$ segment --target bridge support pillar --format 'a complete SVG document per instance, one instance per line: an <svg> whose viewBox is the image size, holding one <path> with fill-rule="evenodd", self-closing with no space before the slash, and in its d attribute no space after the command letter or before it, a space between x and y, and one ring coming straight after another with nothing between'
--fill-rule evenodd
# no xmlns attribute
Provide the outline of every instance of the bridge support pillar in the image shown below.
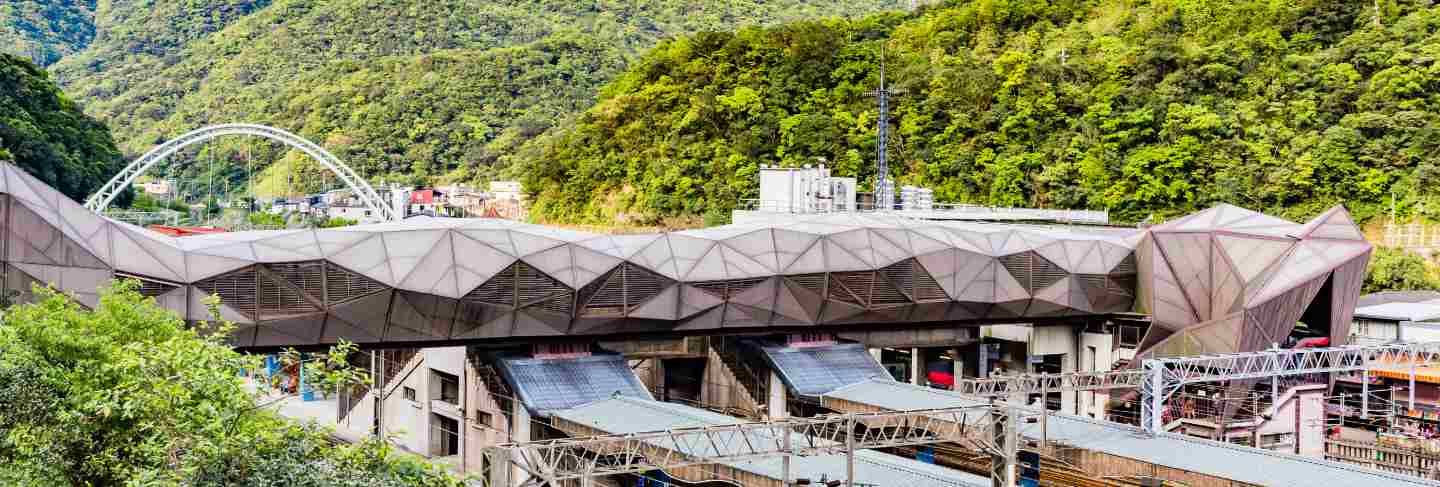
<svg viewBox="0 0 1440 487"><path fill-rule="evenodd" d="M767 415L772 419L782 419L788 417L787 391L786 386L779 376L775 372L771 371L769 375L769 395L767 399Z"/></svg>
<svg viewBox="0 0 1440 487"><path fill-rule="evenodd" d="M910 348L910 383L916 385L922 384L922 378L924 374L924 370L925 364L923 360L923 349L915 347Z"/></svg>
<svg viewBox="0 0 1440 487"><path fill-rule="evenodd" d="M531 425L531 417L529 412L522 401L517 398L513 402L512 409L511 442L528 442L532 440ZM507 466L510 470L508 481L508 486L518 486L523 484L530 478L525 469L520 466L525 460L518 450L512 451Z"/></svg>

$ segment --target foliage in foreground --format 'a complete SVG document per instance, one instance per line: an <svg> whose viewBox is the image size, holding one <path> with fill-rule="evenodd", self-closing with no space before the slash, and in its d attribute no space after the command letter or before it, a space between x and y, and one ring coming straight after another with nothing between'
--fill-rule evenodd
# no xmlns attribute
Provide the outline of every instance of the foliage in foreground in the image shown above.
<svg viewBox="0 0 1440 487"><path fill-rule="evenodd" d="M382 443L372 442L351 446L331 446L324 431L297 425L257 406L257 395L245 386L239 372L259 365L255 358L237 353L215 335L203 336L138 292L133 280L103 288L98 306L90 311L53 290L36 288L36 303L9 307L0 326L0 485L54 486L183 485L332 486L458 486L459 482L434 467L396 454Z"/></svg>
<svg viewBox="0 0 1440 487"><path fill-rule="evenodd" d="M932 186L937 201L1014 206L1108 209L1122 222L1172 217L1223 201L1292 218L1308 218L1341 201L1363 220L1389 208L1392 192L1402 215L1421 208L1440 218L1440 96L1438 5L1419 0L1325 0L1273 1L1110 0L1030 2L948 1L915 15L884 14L857 20L804 21L778 27L702 33L661 43L602 91L601 100L570 126L550 131L529 170L526 187L539 192L534 214L550 221L601 223L623 217L642 223L675 215L729 212L738 199L756 197L755 168L760 164L795 166L826 160L843 176L858 176L867 191L873 176L877 111L871 92L878 84L881 45L885 46L889 84L899 94L893 102L890 168L900 183Z"/></svg>

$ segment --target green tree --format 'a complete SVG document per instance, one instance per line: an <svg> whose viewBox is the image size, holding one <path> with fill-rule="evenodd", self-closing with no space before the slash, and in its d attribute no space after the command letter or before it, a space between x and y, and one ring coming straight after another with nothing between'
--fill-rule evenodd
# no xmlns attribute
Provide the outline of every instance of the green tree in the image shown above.
<svg viewBox="0 0 1440 487"><path fill-rule="evenodd" d="M256 358L233 351L222 339L227 326L203 324L194 329L138 292L138 283L129 281L104 287L93 310L85 308L59 292L37 287L35 303L8 307L0 324L0 485L153 485L460 486L459 482L434 467L397 455L378 441L351 446L332 446L322 431L296 425L257 404L258 394L246 386L240 372L260 366ZM358 377L338 366L334 354L322 357L319 368L335 372L319 382L339 384Z"/></svg>
<svg viewBox="0 0 1440 487"><path fill-rule="evenodd" d="M0 148L20 167L73 199L82 200L122 166L120 156L107 127L82 113L80 107L62 94L44 71L24 59L0 52Z"/></svg>
<svg viewBox="0 0 1440 487"><path fill-rule="evenodd" d="M1363 289L1364 293L1401 290L1440 290L1440 279L1423 256L1402 249L1385 247L1377 247L1370 261Z"/></svg>

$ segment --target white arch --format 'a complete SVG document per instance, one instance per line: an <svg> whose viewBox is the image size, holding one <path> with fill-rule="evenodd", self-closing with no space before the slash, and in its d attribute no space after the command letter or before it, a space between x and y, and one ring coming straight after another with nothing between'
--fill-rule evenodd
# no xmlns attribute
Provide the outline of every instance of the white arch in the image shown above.
<svg viewBox="0 0 1440 487"><path fill-rule="evenodd" d="M339 177L356 195L361 202L375 214L386 220L393 221L399 220L394 208L384 202L370 184L337 158L321 147L297 135L281 129L255 124L221 124L193 130L152 149L128 165L87 199L84 206L96 212L102 212L127 187L138 177L158 162L167 158L176 152L190 145L227 135L248 135L262 137L283 143L302 152L321 163Z"/></svg>

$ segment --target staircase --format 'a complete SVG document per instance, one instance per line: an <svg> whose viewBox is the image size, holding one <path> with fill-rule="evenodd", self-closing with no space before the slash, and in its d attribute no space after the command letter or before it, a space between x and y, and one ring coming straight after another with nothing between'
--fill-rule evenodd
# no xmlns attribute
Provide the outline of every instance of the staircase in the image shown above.
<svg viewBox="0 0 1440 487"><path fill-rule="evenodd" d="M388 387L392 387L396 378L418 354L419 349L393 349L389 350L376 351L378 360L383 362L384 377L373 377L372 384L384 384ZM362 384L356 384L340 395L338 421L342 423L347 419L351 411L365 399L371 390L372 385ZM368 370L372 367L371 353L365 352L351 354L349 364L353 367Z"/></svg>
<svg viewBox="0 0 1440 487"><path fill-rule="evenodd" d="M742 403L753 406L757 414L765 409L764 405L769 397L769 387L768 375L762 375L758 369L750 366L739 354L739 343L733 337L718 337L710 339L710 351L724 366L723 374L727 374L733 378L735 383L741 386L736 392L740 395Z"/></svg>

